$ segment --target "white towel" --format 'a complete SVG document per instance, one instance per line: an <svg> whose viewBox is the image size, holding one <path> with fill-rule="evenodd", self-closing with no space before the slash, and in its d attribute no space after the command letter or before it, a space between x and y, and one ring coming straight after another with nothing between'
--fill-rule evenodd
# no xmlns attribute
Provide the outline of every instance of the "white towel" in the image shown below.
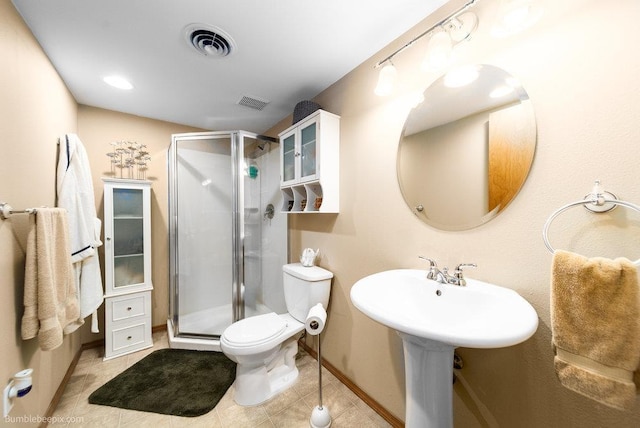
<svg viewBox="0 0 640 428"><path fill-rule="evenodd" d="M103 290L97 249L102 243L100 239L100 221L96 214L93 184L89 161L85 149L77 135L73 134L68 134L60 138L60 153L57 171L57 186L58 206L68 210L69 230L71 241L71 258L74 265L76 284L80 298L80 320L76 327L80 326L88 315L93 314L92 327L92 332L97 333L97 310L103 301Z"/></svg>
<svg viewBox="0 0 640 428"><path fill-rule="evenodd" d="M74 330L79 314L78 296L73 276L69 247L68 223L65 210L58 208L38 208L37 214L29 216L30 227L27 244L25 267L24 302L25 310L22 318L21 335L23 339L30 339L37 336L40 347L44 350L53 350L63 343L63 333L67 334Z"/></svg>

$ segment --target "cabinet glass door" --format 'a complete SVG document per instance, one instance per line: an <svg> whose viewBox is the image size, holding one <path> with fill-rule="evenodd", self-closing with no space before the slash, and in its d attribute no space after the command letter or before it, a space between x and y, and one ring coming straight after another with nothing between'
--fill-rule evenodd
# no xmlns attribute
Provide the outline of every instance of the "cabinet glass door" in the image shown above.
<svg viewBox="0 0 640 428"><path fill-rule="evenodd" d="M317 166L316 163L316 131L317 123L313 122L308 126L301 129L300 140L301 164L301 179L311 178L315 178Z"/></svg>
<svg viewBox="0 0 640 428"><path fill-rule="evenodd" d="M137 284L145 282L144 273L144 247L143 202L143 189L129 189L115 188L113 192L113 238L114 260L114 287L119 287Z"/></svg>
<svg viewBox="0 0 640 428"><path fill-rule="evenodd" d="M287 182L295 179L295 133L292 134L284 138L283 143L282 141L283 146L282 153L283 153L282 164L282 169L281 173L282 177L282 182Z"/></svg>

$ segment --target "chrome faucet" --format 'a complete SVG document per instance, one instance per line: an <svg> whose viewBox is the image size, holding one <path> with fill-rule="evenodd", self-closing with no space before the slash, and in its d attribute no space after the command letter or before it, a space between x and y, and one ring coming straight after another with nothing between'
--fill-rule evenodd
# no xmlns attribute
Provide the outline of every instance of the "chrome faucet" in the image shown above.
<svg viewBox="0 0 640 428"><path fill-rule="evenodd" d="M455 285L462 286L466 286L466 281L463 276L463 268L468 267L477 267L477 265L473 263L467 263L463 264L459 264L454 271L453 277L450 277L450 283Z"/></svg>
<svg viewBox="0 0 640 428"><path fill-rule="evenodd" d="M420 255L419 258L428 262L429 262L429 270L427 271L426 278L432 280L445 284L450 284L458 286L466 286L466 282L463 276L463 268L468 267L477 267L477 265L472 263L465 263L457 265L452 275L449 274L447 266L443 268L442 271L438 269L436 262L432 259Z"/></svg>
<svg viewBox="0 0 640 428"><path fill-rule="evenodd" d="M443 278L443 274L442 273L437 267L435 260L422 256L418 256L419 258L428 262L429 262L429 269L426 275L426 278L432 280L436 280L441 283L441 278Z"/></svg>

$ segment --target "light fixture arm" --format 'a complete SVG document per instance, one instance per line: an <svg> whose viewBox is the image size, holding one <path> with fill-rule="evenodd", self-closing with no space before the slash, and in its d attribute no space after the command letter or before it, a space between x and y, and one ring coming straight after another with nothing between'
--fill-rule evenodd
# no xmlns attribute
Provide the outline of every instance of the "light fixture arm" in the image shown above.
<svg viewBox="0 0 640 428"><path fill-rule="evenodd" d="M406 49L411 46L420 39L425 36L429 34L434 30L439 27L443 27L458 16L474 5L479 0L470 0L464 5L455 11L439 22L428 29L395 51L390 55L384 59L376 63L375 68L379 68L383 64L392 59L393 57Z"/></svg>

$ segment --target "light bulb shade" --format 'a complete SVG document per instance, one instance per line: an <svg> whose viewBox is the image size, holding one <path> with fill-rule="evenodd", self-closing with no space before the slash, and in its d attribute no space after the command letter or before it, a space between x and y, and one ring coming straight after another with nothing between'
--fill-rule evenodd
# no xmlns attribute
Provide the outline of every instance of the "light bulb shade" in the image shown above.
<svg viewBox="0 0 640 428"><path fill-rule="evenodd" d="M380 70L378 81L374 93L379 96L386 96L392 93L394 89L395 85L395 81L397 76L397 70L393 65L389 63Z"/></svg>
<svg viewBox="0 0 640 428"><path fill-rule="evenodd" d="M449 63L451 57L452 47L452 39L446 31L441 31L431 35L424 60L421 67L425 71L438 71L444 69Z"/></svg>

